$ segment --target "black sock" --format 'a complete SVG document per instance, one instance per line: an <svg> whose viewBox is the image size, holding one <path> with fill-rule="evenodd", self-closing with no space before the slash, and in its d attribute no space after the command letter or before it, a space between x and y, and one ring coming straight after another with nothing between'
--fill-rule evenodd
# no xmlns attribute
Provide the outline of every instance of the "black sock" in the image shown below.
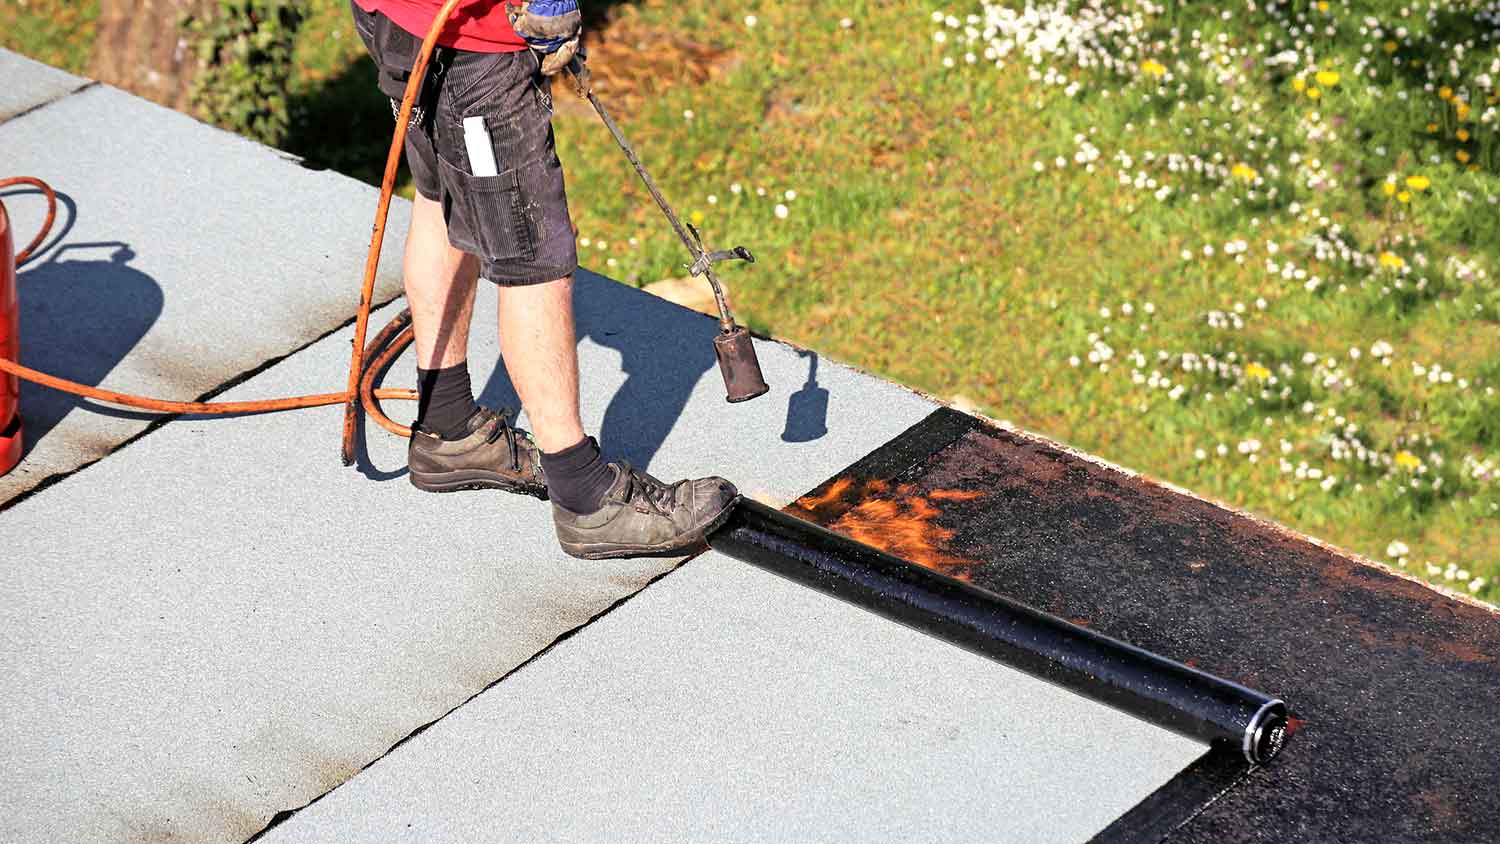
<svg viewBox="0 0 1500 844"><path fill-rule="evenodd" d="M602 460L597 443L592 437L586 437L578 443L555 454L541 453L541 466L546 477L549 496L554 503L574 513L583 514L596 512L602 504L603 497L613 483L615 476L608 463Z"/></svg>
<svg viewBox="0 0 1500 844"><path fill-rule="evenodd" d="M418 382L419 402L416 426L427 432L448 440L460 439L467 434L466 421L478 409L474 399L466 361L449 367L437 369L418 369Z"/></svg>

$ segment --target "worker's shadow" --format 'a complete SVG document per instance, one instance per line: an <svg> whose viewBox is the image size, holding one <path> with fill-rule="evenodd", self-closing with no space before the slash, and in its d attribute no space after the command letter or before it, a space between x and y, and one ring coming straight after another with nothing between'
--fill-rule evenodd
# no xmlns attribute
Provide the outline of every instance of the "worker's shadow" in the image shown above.
<svg viewBox="0 0 1500 844"><path fill-rule="evenodd" d="M120 241L59 244L71 229L77 206L69 196L58 194L66 225L17 272L17 286L21 364L72 381L96 387L140 341L162 313L164 298L160 285L148 275L130 266L136 255L129 245ZM105 407L72 395L22 381L20 407L24 430L24 453L30 453L71 410L86 405L92 411L135 418L141 414Z"/></svg>
<svg viewBox="0 0 1500 844"><path fill-rule="evenodd" d="M625 380L609 400L597 436L608 459L622 459L643 470L647 469L678 421L703 374L717 365L711 344L719 329L712 319L581 269L576 275L575 306L579 338L618 351ZM497 367L479 398L486 406L515 408L521 405L502 366ZM585 358L580 365L586 370L592 364ZM591 397L582 397L586 408Z"/></svg>

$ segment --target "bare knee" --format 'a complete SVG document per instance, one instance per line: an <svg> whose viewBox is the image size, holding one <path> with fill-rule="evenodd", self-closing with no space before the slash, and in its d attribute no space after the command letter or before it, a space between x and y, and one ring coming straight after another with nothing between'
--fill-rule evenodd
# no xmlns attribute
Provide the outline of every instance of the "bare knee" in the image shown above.
<svg viewBox="0 0 1500 844"><path fill-rule="evenodd" d="M548 281L533 284L517 285L499 285L499 291L502 308L510 303L521 307L536 306L550 306L561 301L571 301L575 278L570 274L565 276Z"/></svg>

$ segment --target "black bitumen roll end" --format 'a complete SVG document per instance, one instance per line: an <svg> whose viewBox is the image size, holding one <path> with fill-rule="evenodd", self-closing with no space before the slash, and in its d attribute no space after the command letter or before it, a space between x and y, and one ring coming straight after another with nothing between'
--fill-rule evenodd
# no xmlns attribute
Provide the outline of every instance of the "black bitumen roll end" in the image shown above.
<svg viewBox="0 0 1500 844"><path fill-rule="evenodd" d="M1251 764L1260 765L1266 764L1283 749L1289 737L1287 709L1281 700L1273 700L1264 706L1247 727L1244 746L1245 757Z"/></svg>

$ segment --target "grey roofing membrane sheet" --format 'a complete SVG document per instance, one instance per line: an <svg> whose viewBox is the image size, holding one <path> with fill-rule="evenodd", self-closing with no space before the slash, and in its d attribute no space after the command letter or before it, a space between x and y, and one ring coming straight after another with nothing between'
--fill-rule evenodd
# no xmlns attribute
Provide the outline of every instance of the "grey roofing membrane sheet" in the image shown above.
<svg viewBox="0 0 1500 844"><path fill-rule="evenodd" d="M711 554L657 584L499 684L496 680L671 568L674 561L577 562L557 550L546 503L494 492L423 495L405 481L403 442L374 428L354 470L338 464L339 407L243 418L179 418L120 448L151 421L26 387L22 401L31 451L0 485L0 545L0 637L0 841L244 840L281 812L335 791L271 832L289 840L436 840L658 837L1072 840L1088 836L1183 766L1200 748L969 655ZM58 241L20 273L23 363L117 389L192 398L292 352L222 395L231 400L341 389L351 329L334 330L352 311L376 192L104 86L91 86L0 124L8 170L49 179L64 195ZM762 500L784 504L923 418L934 405L906 390L777 343L759 343L771 394L746 404L726 405L711 348L715 321L582 271L577 294L585 423L609 451L666 478L719 472ZM471 361L483 402L514 407L516 397L495 361L494 289L481 284ZM397 203L379 296L393 295L406 209ZM32 98L46 101L57 78L0 54ZM6 193L21 236L41 218L35 194ZM410 384L409 356L386 383ZM436 724L382 759L391 745L438 718ZM18 500L52 474L67 476Z"/></svg>
<svg viewBox="0 0 1500 844"><path fill-rule="evenodd" d="M1086 840L1202 753L1202 746L718 554L692 560L267 834L266 842L659 841L918 841L1073 842Z"/></svg>
<svg viewBox="0 0 1500 844"><path fill-rule="evenodd" d="M28 175L45 179L60 193L61 205L51 247L19 269L21 363L68 379L128 392L189 400L315 339L354 315L378 191L334 172L312 172L284 155L109 87L94 86L0 125L0 175ZM148 425L148 418L130 413L86 413L72 397L23 383L21 402L28 453L21 467L0 479L0 505L50 476L94 461ZM407 214L403 201L394 206L377 299L387 300L399 291L399 258ZM46 204L28 188L0 192L22 243L38 229ZM343 389L341 380L318 383L319 391Z"/></svg>
<svg viewBox="0 0 1500 844"><path fill-rule="evenodd" d="M0 631L0 841L240 840L263 827L278 810L297 807L339 783L419 726L441 716L545 646L672 566L670 561L582 562L557 549L546 503L493 491L434 496L413 490L404 476L404 441L373 429L358 471L338 462L339 407L272 415L174 421L0 514L0 548L19 549L0 570ZM789 395L805 382L808 362L789 347L762 342L762 360L774 392L747 404L727 405L709 343L717 327L713 320L584 272L578 289L585 421L613 453L627 455L667 478L718 471L765 496L788 500L923 417L933 405L903 389L836 366L820 366L820 383L831 393L825 436L807 443L784 442ZM227 392L225 399L317 391L341 379L351 332L345 328ZM493 322L480 318L472 344L477 387L499 403L512 394L506 378L485 371L498 354ZM494 314L494 289L481 284L478 313ZM387 382L410 384L407 362ZM394 405L397 418L409 418L411 405Z"/></svg>
<svg viewBox="0 0 1500 844"><path fill-rule="evenodd" d="M12 51L0 48L0 122L69 94L88 84L88 80L33 60ZM19 174L4 172L0 177Z"/></svg>

